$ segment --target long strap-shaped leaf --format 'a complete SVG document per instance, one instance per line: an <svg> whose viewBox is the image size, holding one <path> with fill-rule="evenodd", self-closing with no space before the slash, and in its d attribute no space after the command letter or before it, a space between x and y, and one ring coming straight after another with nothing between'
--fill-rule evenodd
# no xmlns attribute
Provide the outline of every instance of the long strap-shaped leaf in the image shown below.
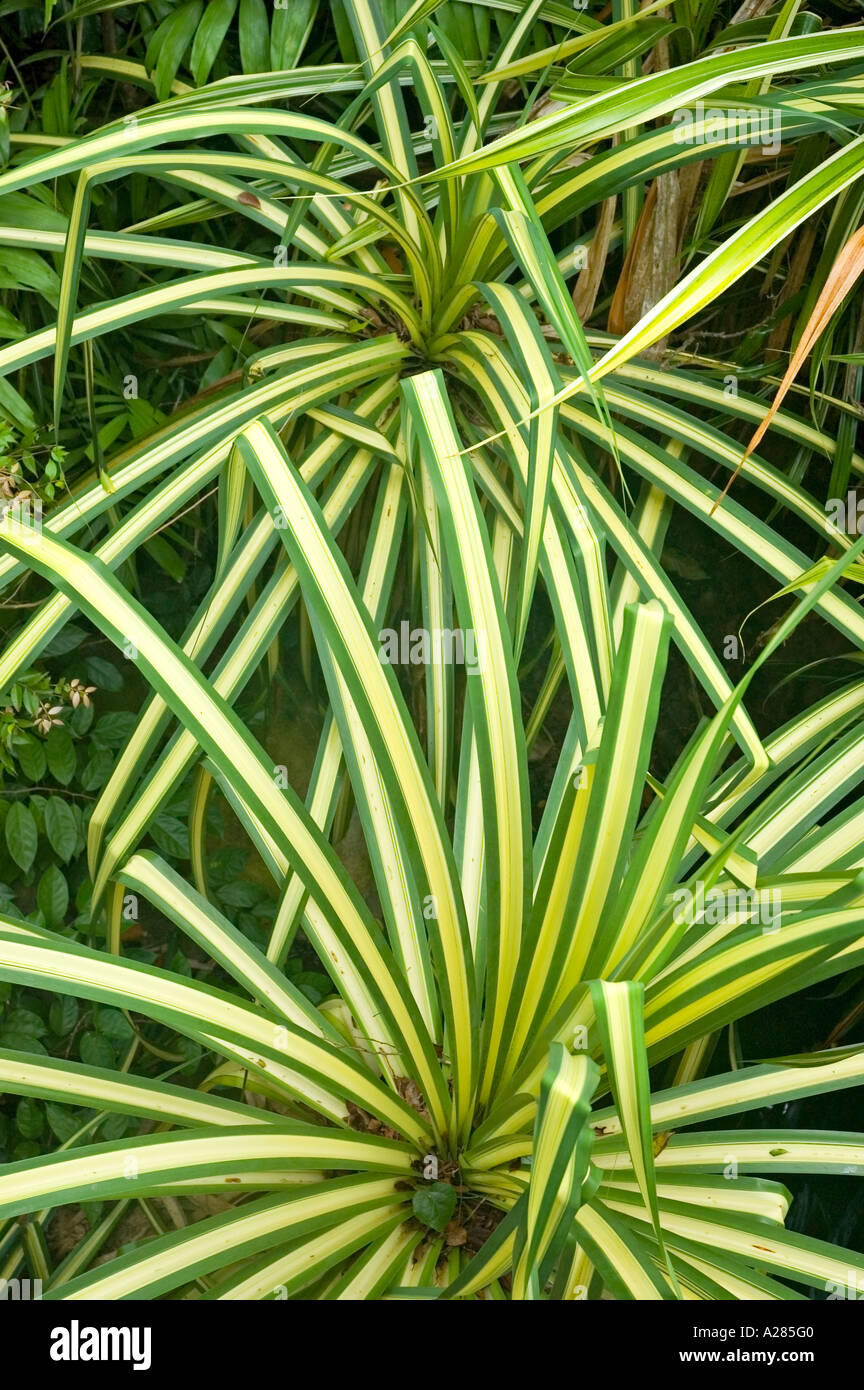
<svg viewBox="0 0 864 1390"><path fill-rule="evenodd" d="M169 712L165 701L156 693L121 756L91 815L88 831L88 859L94 878L94 901L98 901L106 880L131 849L185 771L198 748L193 737L182 729L115 830L101 864L98 859L106 821L125 800ZM299 591L295 570L287 564L269 580L211 677L214 690L232 703L251 676L292 610ZM324 499L324 514L337 531L360 496L374 465L369 452L359 451ZM208 650L221 608L221 596L236 580L234 563L217 591L203 600L201 622L194 624L183 649L199 663ZM313 448L301 467L310 484L339 457L345 442L330 436ZM373 411L388 402L393 384L387 381L371 390L363 405ZM300 885L298 908L304 894L302 882L292 875L284 887L287 894ZM327 817L317 817L312 799L309 810L322 826ZM273 535L269 518L263 513L262 521ZM274 935L283 920L281 904ZM278 960L281 941L274 948Z"/></svg>
<svg viewBox="0 0 864 1390"><path fill-rule="evenodd" d="M603 1047L603 1055L639 1191L651 1218L658 1244L663 1252L663 1240L660 1225L650 1117L650 1078L644 1036L644 987L638 982L613 982L598 980L591 982L591 995ZM665 1259L673 1290L676 1286L672 1264Z"/></svg>
<svg viewBox="0 0 864 1390"><path fill-rule="evenodd" d="M213 1189L227 1187L226 1179L248 1167L266 1172L314 1169L362 1169L405 1176L411 1174L411 1147L368 1135L308 1125L281 1123L277 1126L207 1129L129 1138L5 1165L0 1176L0 1215L7 1217L38 1210L48 1202L59 1205L77 1200L85 1192L88 1200L108 1199L128 1192L136 1196L151 1195L166 1185L200 1176L213 1181Z"/></svg>
<svg viewBox="0 0 864 1390"><path fill-rule="evenodd" d="M390 1221L405 1199L395 1186L399 1179L365 1177L328 1180L315 1187L263 1199L154 1240L45 1294L47 1300L154 1299L202 1274L223 1269L241 1259L318 1232L333 1230L336 1244L332 1262L356 1248L357 1231L345 1214L368 1212L359 1243L370 1240L383 1219ZM314 1266L306 1246L304 1267Z"/></svg>
<svg viewBox="0 0 864 1390"><path fill-rule="evenodd" d="M858 178L864 165L864 137L859 137L802 178L713 252L660 301L594 365L590 373L591 383L597 382L672 331L735 282L797 226ZM581 380L561 389L551 404L559 404L585 389Z"/></svg>
<svg viewBox="0 0 864 1390"><path fill-rule="evenodd" d="M859 1085L864 1077L864 1048L844 1051L806 1054L790 1065L779 1063L758 1065L654 1093L651 1104L652 1126L655 1130L665 1130L706 1121L715 1118L824 1092ZM610 1136L610 1144L621 1131L620 1122L613 1110L595 1111L594 1119L599 1134Z"/></svg>
<svg viewBox="0 0 864 1390"><path fill-rule="evenodd" d="M326 144L336 144L359 155L367 165L376 168L399 184L401 174L372 147L345 128L317 118L284 111L260 109L244 110L240 105L211 109L201 105L189 110L173 110L156 106L149 114L139 113L134 129L121 122L116 122L0 175L0 196L95 164L116 155L131 154L189 137L196 143L211 135L277 135ZM406 195L417 205L419 200L409 189Z"/></svg>
<svg viewBox="0 0 864 1390"><path fill-rule="evenodd" d="M660 563L612 495L585 465L573 462L572 477L574 492L580 493L606 535L622 566L645 598L655 598L672 617L671 637L682 652L696 677L708 692L715 705L721 705L731 694L732 684L695 618ZM743 708L736 713L733 729L753 764L761 766L766 760L761 742L749 716ZM666 500L658 487L651 490ZM623 609L616 609L616 619L623 615Z"/></svg>
<svg viewBox="0 0 864 1390"><path fill-rule="evenodd" d="M436 171L436 177L452 177L529 157L545 150L571 151L577 144L596 141L637 124L641 125L677 108L683 100L689 105L730 83L787 72L832 61L853 61L861 57L861 29L849 28L839 32L794 38L717 53L669 71L661 71L600 93L573 106L568 105L534 122L511 131L481 150L461 158L448 168Z"/></svg>
<svg viewBox="0 0 864 1390"><path fill-rule="evenodd" d="M402 841L416 882L426 885L435 907L437 930L433 939L440 956L438 983L445 1012L453 1070L455 1111L459 1127L467 1122L474 1082L474 1046L472 1023L475 1001L467 927L452 855L429 773L391 668L380 661L374 630L344 558L331 540L319 507L288 459L278 438L264 422L255 422L237 440L250 471L292 558L305 598L320 633L321 646L332 660L331 677L337 670L356 707L399 824ZM330 679L330 691L349 768L355 743L354 730L337 681ZM424 1084L440 1088L442 1071L436 1065L424 1068ZM415 1066L420 1059L410 1054Z"/></svg>
<svg viewBox="0 0 864 1390"><path fill-rule="evenodd" d="M672 1291L651 1257L651 1250L632 1227L595 1196L592 1202L581 1207L576 1219L576 1229L580 1243L603 1278L605 1285L616 1299L646 1301L672 1299Z"/></svg>
<svg viewBox="0 0 864 1390"><path fill-rule="evenodd" d="M604 971L614 948L614 937L608 925L630 859L630 844L639 814L658 712L670 630L669 617L655 601L625 611L623 638L613 673L612 690L597 755L596 773L591 786L586 835L590 850L579 868L571 899L578 913L573 930L574 942L554 998L558 1004L579 979Z"/></svg>
<svg viewBox="0 0 864 1390"><path fill-rule="evenodd" d="M810 569L809 557L745 509L728 498L723 509L711 513L712 502L719 494L719 489L707 482L679 458L624 426L619 426L617 436L622 458L692 513L705 521L768 572L787 583L797 580ZM864 641L864 625L856 606L846 592L836 587L820 596L820 610L827 619L859 646ZM571 417L581 433L598 441L605 438L602 430L588 412L576 407Z"/></svg>
<svg viewBox="0 0 864 1390"><path fill-rule="evenodd" d="M765 1274L739 1257L713 1247L666 1233L666 1248L674 1252L676 1268L681 1286L692 1289L694 1296L716 1301L804 1301L806 1295ZM649 1246L653 1244L651 1237L645 1237Z"/></svg>
<svg viewBox="0 0 864 1390"><path fill-rule="evenodd" d="M527 281L579 372L590 400L609 432L610 449L617 462L617 450L614 425L605 398L602 386L595 384L591 376L592 357L569 292L535 208L528 189L518 170L513 167L498 171L497 177L514 211L493 213L511 250L526 276Z"/></svg>
<svg viewBox="0 0 864 1390"><path fill-rule="evenodd" d="M114 570L157 529L166 515L171 515L200 490L201 474L212 475L213 459L207 455L196 465L180 469L168 482L154 488L150 496L130 512L93 552ZM233 560L231 571L211 596L211 603L200 605L184 635L184 641L192 641L192 653L206 652L209 644L215 644L228 621L242 593L264 563L274 543L269 531L260 522L245 533L242 544ZM5 689L18 672L35 660L48 642L61 630L74 606L64 593L58 591L40 607L0 655L0 679Z"/></svg>
<svg viewBox="0 0 864 1390"><path fill-rule="evenodd" d="M80 177L90 186L127 176L131 169L144 175L151 173L164 182L204 188L213 200L240 206L246 216L286 235L286 212L259 189L243 198L244 186L226 175L244 175L258 179L268 189L281 182L314 192L314 210L335 224L334 231L347 230L352 224L341 212L342 207L355 207L365 220L373 222L400 245L411 263L421 300L428 302L433 291L426 260L434 264L437 248L428 225L421 223L422 246L415 244L400 221L376 201L345 182L329 177L285 155L277 159L235 153L182 150L164 154L136 154L91 165ZM332 255L332 248L310 235L304 225L297 228L296 239L308 254L321 259ZM204 176L190 181L189 174ZM74 212L69 221L71 233Z"/></svg>
<svg viewBox="0 0 864 1390"><path fill-rule="evenodd" d="M438 1042L440 1034L440 1016L422 902L383 777L349 689L338 670L331 671L331 681L338 685L346 719L352 729L352 760L355 794L392 945L431 1036ZM397 462L382 479L361 579L362 597L376 623L389 594L401 538L404 509L404 470ZM321 651L322 663L330 662L326 652Z"/></svg>
<svg viewBox="0 0 864 1390"><path fill-rule="evenodd" d="M113 492L107 492L98 478L85 480L69 501L61 504L44 518L43 528L67 539L132 492L147 486L153 479L197 449L209 449L207 459L198 459L191 467L198 469L199 487L204 487L218 472L230 452L236 430L247 420L263 412L279 423L294 409L326 400L332 393L333 382L338 381L341 388L387 376L406 355L406 347L396 339L380 338L370 345L324 346L325 361L306 342L287 351L285 364L294 368L258 386L231 394L216 404L210 403L176 421L172 420L142 445L137 443L121 453L108 468ZM27 567L14 557L0 554L0 584L7 584Z"/></svg>
<svg viewBox="0 0 864 1390"><path fill-rule="evenodd" d="M799 974L803 984L814 968L825 962L830 974L843 969L839 962L830 967L836 951L860 937L861 908L849 908L783 923L776 931L766 931L760 926L747 929L691 963L667 969L646 992L646 1039L650 1048L662 1042L664 1056L678 1046L746 1012L757 998L764 1005L791 991Z"/></svg>
<svg viewBox="0 0 864 1390"><path fill-rule="evenodd" d="M734 283L792 230L858 178L864 166L864 138L859 138L832 156L790 188L719 247L650 310L595 366L591 377L600 378L662 338ZM573 388L567 388L565 394L573 394Z"/></svg>
<svg viewBox="0 0 864 1390"><path fill-rule="evenodd" d="M864 536L815 585L782 622L722 709L697 737L673 780L673 787L643 835L623 882L624 920L631 919L632 939L636 939L649 916L648 903L659 901L671 885L693 821L733 713L760 667L815 605L835 578L864 547ZM718 1017L726 1021L742 1012L733 983L746 963L750 988L766 991L773 1000L797 981L804 982L845 968L836 948L845 947L855 932L853 910L824 915L771 936L756 934L715 950L716 961L707 968L708 974L716 970L719 984L713 995ZM699 984L694 978L700 966L691 967L688 982L693 985L687 1010L666 993L667 1014L664 1023L657 1023L652 1040L656 1054L662 1037L666 1055L679 1045L698 1036L703 1015L698 1002L705 987L706 969L704 962ZM503 1107L503 1123L512 1134L530 1107L516 1104L514 1098L520 1090L536 1095L542 1075L545 1039L537 1045L498 1103ZM552 1025L556 1037L565 1040L594 1019L588 993L576 989ZM663 999L665 982L659 982L653 993ZM653 884L643 899L643 879ZM490 1116L490 1131L496 1132Z"/></svg>
<svg viewBox="0 0 864 1390"><path fill-rule="evenodd" d="M289 1021L267 1016L220 990L140 963L118 962L116 958L72 942L59 943L55 936L0 918L0 975L7 979L128 1008L131 999L135 1009L248 1065L251 1070L341 1124L347 1119L347 1098L422 1145L429 1132L418 1114L374 1076L353 1050L301 1029Z"/></svg>
<svg viewBox="0 0 864 1390"><path fill-rule="evenodd" d="M500 593L495 581L489 538L465 464L440 373L423 373L402 383L406 404L435 489L458 612L465 628L474 633L478 649L478 667L467 675L467 695L477 747L485 829L487 1018L480 1100L487 1100L498 1067L504 1023L517 964L523 924L531 894L527 761L524 740L520 738L519 697L512 651Z"/></svg>
<svg viewBox="0 0 864 1390"><path fill-rule="evenodd" d="M421 1234L405 1229L405 1212L391 1201L380 1200L364 1212L364 1190L358 1188L358 1192L346 1191L347 1201L338 1221L329 1222L327 1228L292 1243L287 1251L261 1256L229 1275L206 1294L207 1300L234 1301L284 1299L294 1296L342 1264L358 1250L371 1246L374 1253L376 1240L393 1238L407 1245ZM349 1215L356 1208L361 1214Z"/></svg>
<svg viewBox="0 0 864 1390"><path fill-rule="evenodd" d="M526 491L522 562L514 628L514 650L517 658L522 648L536 581L541 542L545 526L554 456L557 413L553 410L539 410L556 390L557 378L551 357L539 331L539 326L522 297L511 286L485 284L482 288L507 335L513 355L524 363L529 389L532 418L528 450L528 474Z"/></svg>
<svg viewBox="0 0 864 1390"><path fill-rule="evenodd" d="M697 1172L727 1174L731 1166L743 1173L771 1173L804 1172L859 1176L864 1172L864 1137L860 1132L806 1131L784 1129L738 1130L704 1131L694 1135L672 1135L654 1160L656 1170L664 1176ZM621 1172L626 1159L620 1148L613 1150L611 1144L600 1153L595 1147L594 1161L600 1168L614 1168L616 1173Z"/></svg>
<svg viewBox="0 0 864 1390"><path fill-rule="evenodd" d="M178 1124L225 1125L271 1124L278 1118L271 1112L262 1111L240 1103L149 1078L127 1075L77 1062L2 1049L0 1053L0 1087L5 1093L36 1096L63 1103L80 1105Z"/></svg>
<svg viewBox="0 0 864 1390"><path fill-rule="evenodd" d="M290 262L283 266L272 265L248 266L184 277L152 289L138 291L87 310L74 318L65 330L68 344L74 345L147 318L195 305L213 296L235 294L244 290L258 293L269 288L301 292L351 314L358 305L344 293L344 286L355 284L358 289L365 287L368 298L386 300L419 338L420 332L415 315L402 296L394 293L386 283L346 267L329 266L313 263ZM0 375L5 376L13 371L49 356L58 349L62 324L31 335L17 343L0 350Z"/></svg>
<svg viewBox="0 0 864 1390"><path fill-rule="evenodd" d="M425 1089L437 1093L442 1077L432 1045L409 991L359 894L342 869L337 857L292 790L276 788L272 764L225 702L215 695L197 670L136 601L127 596L105 567L55 538L26 527L8 517L1 542L63 588L120 649L126 651L204 749L229 784L239 787L258 820L302 877L333 935L327 965L335 960L347 977L350 968L357 987L355 1015L378 1045L384 1036L383 1053L404 1054L421 1073ZM439 1102L431 1096L426 1101L433 1107Z"/></svg>
<svg viewBox="0 0 864 1390"><path fill-rule="evenodd" d="M554 1044L550 1052L549 1063L543 1079L537 1113L531 1172L523 1218L514 1253L513 1299L541 1297L541 1270L547 1257L556 1253L562 1236L567 1232L581 1203L583 1183L587 1173L594 1134L587 1123L591 1096L597 1083L597 1069L586 1054L572 1055L560 1044Z"/></svg>
<svg viewBox="0 0 864 1390"><path fill-rule="evenodd" d="M757 1267L824 1290L828 1282L853 1293L864 1274L864 1261L859 1253L776 1227L774 1223L749 1216L717 1211L709 1213L672 1200L660 1207L663 1229L673 1235L698 1241L700 1245L741 1256ZM641 1223L649 1219L638 1198L620 1191L613 1197L608 1187L605 1191L605 1201L609 1207Z"/></svg>
<svg viewBox="0 0 864 1390"><path fill-rule="evenodd" d="M417 172L403 95L398 82L391 77L384 85L373 83L369 89L383 150L387 153L387 167L399 172L396 182L410 180ZM347 15L367 73L372 77L377 75L387 59L386 39L387 33L377 0L346 0ZM408 196L403 182L397 194L405 222L419 241L421 224L428 221L425 209L418 200Z"/></svg>
<svg viewBox="0 0 864 1390"><path fill-rule="evenodd" d="M398 538L401 534L401 505L392 519L387 513L391 487L395 487L396 479L391 475L382 482L376 505L376 513L365 555L361 579L364 600L377 619L382 617L390 596ZM306 803L313 818L326 832L332 824L342 783L344 764L337 726L331 712L328 716L319 741L318 752L307 790ZM268 958L280 964L288 950L299 922L305 893L302 881L292 874L283 883L279 905L267 949ZM437 1010L430 1009L426 1024L437 1032ZM364 449L355 457L354 464L372 459ZM395 488L400 505L403 497L402 488ZM417 979L424 979L424 971L419 971ZM337 522L332 529L339 530Z"/></svg>
<svg viewBox="0 0 864 1390"><path fill-rule="evenodd" d="M538 1033L586 975L603 969L612 947L607 927L632 850L632 838L638 817L658 709L670 622L657 603L628 608L621 648L615 665L609 706L598 750L573 780L556 839L562 838L561 874L550 872L544 876L542 897L537 901L520 966L511 1014L513 1020L508 1057L511 1075L527 1047L537 1048Z"/></svg>
<svg viewBox="0 0 864 1390"><path fill-rule="evenodd" d="M200 894L193 889L156 853L136 853L124 864L118 878L131 888L137 888L162 912L193 940L204 946L206 952L268 1009L310 1032L336 1040L338 1036L306 998L232 923Z"/></svg>
<svg viewBox="0 0 864 1390"><path fill-rule="evenodd" d="M604 704L612 662L611 633L607 608L606 572L596 527L592 525L583 505L565 479L563 456L557 450L551 484L560 509L549 508L541 553L546 588L558 621L558 630L576 704L584 721L586 739L593 740L596 730L596 719ZM527 480L529 465L527 445L529 427L519 422L528 412L528 396L496 340L488 335L466 331L446 356L467 374L491 416L501 422L517 465ZM567 540L573 546L573 557L566 568ZM578 568L579 585L574 584L574 571Z"/></svg>
<svg viewBox="0 0 864 1390"><path fill-rule="evenodd" d="M453 125L445 91L440 83L426 54L415 38L407 37L381 62L365 89L366 93L380 89L385 83L392 83L392 77L409 67L415 79L417 98L424 115L436 166L451 162L455 155ZM453 248L460 226L461 189L454 180L445 192L436 220L436 226L443 227L448 247Z"/></svg>

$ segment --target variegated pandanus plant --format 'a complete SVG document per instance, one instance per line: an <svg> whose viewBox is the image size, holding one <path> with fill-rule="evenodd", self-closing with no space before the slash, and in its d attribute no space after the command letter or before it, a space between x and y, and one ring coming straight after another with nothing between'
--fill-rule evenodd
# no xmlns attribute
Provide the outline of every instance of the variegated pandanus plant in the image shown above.
<svg viewBox="0 0 864 1390"><path fill-rule="evenodd" d="M0 1213L12 1242L21 1230L13 1218L74 1201L229 1193L230 1207L89 1269L100 1240L86 1240L49 1283L47 1298L150 1298L185 1290L210 1299L421 1297L799 1299L801 1285L846 1287L864 1274L859 1255L784 1229L789 1193L775 1179L784 1173L861 1171L861 1135L721 1127L739 1113L862 1081L861 1050L829 1051L703 1076L711 1034L755 1008L862 962L861 884L846 863L861 812L830 814L861 748L864 682L856 682L778 732L765 746L767 766L721 762L750 677L838 579L845 555L806 593L714 717L698 730L663 783L649 771L672 619L656 600L603 607L616 640L600 718L591 719L574 681L572 719L536 833L532 834L527 747L517 675L519 596L563 540L555 508L545 509L542 552L527 569L518 563L526 530L515 510L483 505L438 372L403 380L403 427L411 455L384 468L360 574L354 578L334 536L339 502L370 467L367 449L337 450L321 502L269 423L257 420L238 435L225 486L239 496L250 482L260 510L241 536L226 496L223 569L208 599L208 623L218 623L226 592L241 590L253 544L277 549L273 572L212 675L201 671L199 622L183 649L94 554L9 518L1 539L6 553L47 579L132 661L154 691L90 826L96 900L108 904L110 949L101 952L20 920L0 922L0 978L107 1003L181 1032L224 1058L200 1090L49 1058L0 1056L1 1088L142 1117L142 1134L10 1164L0 1171ZM191 834L201 836L202 806L214 785L228 799L280 888L268 952L255 948L194 885L135 842L156 807L197 764ZM330 703L306 800L279 782L270 758L231 708L232 673L258 664L299 596L306 605ZM475 634L480 658L470 671L429 672L424 750L393 667L380 659L378 631L411 506L408 466L417 477L440 600ZM123 959L122 903L129 891L142 896L221 966L224 988ZM374 912L343 868L327 835L347 771L378 889ZM280 971L284 950L299 926L332 979L333 996L315 1007ZM652 1091L651 1068L677 1058L672 1085ZM163 755L145 772L161 731L171 729ZM574 480L576 465L562 443L558 467Z"/></svg>

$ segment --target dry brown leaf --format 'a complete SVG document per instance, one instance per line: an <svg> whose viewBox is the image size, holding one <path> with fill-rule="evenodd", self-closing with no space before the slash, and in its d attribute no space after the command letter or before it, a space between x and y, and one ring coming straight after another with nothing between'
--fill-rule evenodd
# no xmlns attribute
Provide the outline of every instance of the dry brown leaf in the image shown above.
<svg viewBox="0 0 864 1390"><path fill-rule="evenodd" d="M603 201L600 208L594 235L588 248L585 267L579 273L573 291L573 302L576 313L582 323L587 323L593 311L605 269L613 227L617 199L613 196Z"/></svg>
<svg viewBox="0 0 864 1390"><path fill-rule="evenodd" d="M747 459L756 448L770 426L800 368L833 316L864 271L864 226L862 226L842 248L828 276L808 322L793 353L788 367L769 410L753 435L741 460L711 510L712 515L724 499Z"/></svg>

